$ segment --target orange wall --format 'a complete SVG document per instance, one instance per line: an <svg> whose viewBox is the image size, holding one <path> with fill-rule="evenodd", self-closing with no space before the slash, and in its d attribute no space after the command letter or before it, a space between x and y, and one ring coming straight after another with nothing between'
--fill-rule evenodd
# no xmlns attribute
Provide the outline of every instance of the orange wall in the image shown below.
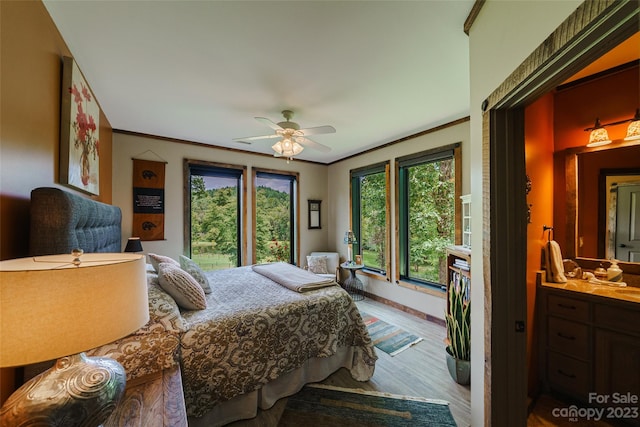
<svg viewBox="0 0 640 427"><path fill-rule="evenodd" d="M58 173L62 56L72 56L70 52L42 3L38 1L0 1L0 37L2 60L0 66L0 87L1 93L0 124L0 259L9 259L28 255L29 228L29 208L30 190L42 186L59 186ZM112 199L112 129L106 117L101 111L100 123L100 196L95 199L109 204ZM13 370L1 369L0 374L0 403L4 402L13 388Z"/></svg>
<svg viewBox="0 0 640 427"><path fill-rule="evenodd" d="M535 315L536 287L535 274L540 268L541 250L547 239L547 234L543 232L543 225L553 225L553 205L551 195L553 187L553 94L547 94L525 109L525 154L526 170L531 182L531 190L527 196L527 202L530 206L530 221L527 232L527 325L527 348L528 386L529 395L534 395L538 388L538 365L537 320Z"/></svg>
<svg viewBox="0 0 640 427"><path fill-rule="evenodd" d="M636 66L623 71L560 90L555 95L554 129L555 151L560 151L570 147L584 146L588 142L589 132L584 132L585 128L593 127L596 117L603 123L608 123L631 118L640 106L640 69ZM615 126L607 127L611 139L621 139L625 137L627 127L623 124Z"/></svg>
<svg viewBox="0 0 640 427"><path fill-rule="evenodd" d="M594 125L595 118L599 117L603 124L631 118L640 104L640 69L636 66L620 72L558 91L555 95L554 110L554 131L555 151L561 155L566 148L579 147L586 145L590 133L583 130ZM623 154L617 156L611 153L606 157L600 153L598 161L579 171L581 182L587 182L586 188L589 193L579 194L580 205L579 230L597 230L598 218L598 174L600 169L613 168L640 167L640 156ZM565 242L565 231L566 215L565 202L564 157L560 155L556 159L556 176L554 194L554 219L556 227L556 241ZM583 234L583 248L576 248L579 256L597 257L597 232ZM627 123L606 128L612 140L620 140L626 135Z"/></svg>

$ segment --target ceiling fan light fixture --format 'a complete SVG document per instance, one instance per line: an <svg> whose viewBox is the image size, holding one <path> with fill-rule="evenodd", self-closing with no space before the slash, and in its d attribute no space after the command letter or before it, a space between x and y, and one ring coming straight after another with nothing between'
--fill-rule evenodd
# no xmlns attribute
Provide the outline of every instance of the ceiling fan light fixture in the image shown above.
<svg viewBox="0 0 640 427"><path fill-rule="evenodd" d="M242 138L234 138L234 141L250 144L253 140L277 138L281 139L270 147L274 150L274 157L286 157L288 163L294 156L299 154L307 147L324 152L329 152L331 148L307 138L307 135L327 134L336 132L335 128L329 125L319 126L301 129L297 123L289 121L293 116L292 110L285 110L281 112L285 118L284 122L275 123L267 118L261 117L255 117L255 119L276 131L269 135L265 135Z"/></svg>
<svg viewBox="0 0 640 427"><path fill-rule="evenodd" d="M299 154L305 149L299 143L290 141L290 139L286 138L280 141L279 141L272 146L272 148L277 154L277 155L286 157L290 159L294 156Z"/></svg>

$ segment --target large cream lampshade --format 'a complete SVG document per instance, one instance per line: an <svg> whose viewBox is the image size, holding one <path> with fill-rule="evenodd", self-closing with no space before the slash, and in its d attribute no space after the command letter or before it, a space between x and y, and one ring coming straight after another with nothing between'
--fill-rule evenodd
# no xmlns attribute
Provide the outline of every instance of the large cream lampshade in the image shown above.
<svg viewBox="0 0 640 427"><path fill-rule="evenodd" d="M125 385L125 370L115 360L107 358L89 358L82 352L116 340L133 332L144 325L149 319L148 302L144 256L130 253L99 253L83 254L79 251L73 255L58 255L24 258L0 262L0 367L20 366L59 358L54 367L27 382L8 399L0 410L0 418L9 425L19 425L26 420L41 419L52 425L98 426L105 421L123 394Z"/></svg>

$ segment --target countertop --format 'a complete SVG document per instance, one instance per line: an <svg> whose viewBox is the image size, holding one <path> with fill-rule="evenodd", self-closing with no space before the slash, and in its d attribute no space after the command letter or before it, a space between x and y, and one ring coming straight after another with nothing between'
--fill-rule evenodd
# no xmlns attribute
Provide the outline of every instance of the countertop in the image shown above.
<svg viewBox="0 0 640 427"><path fill-rule="evenodd" d="M542 281L541 286L549 288L560 289L580 293L626 301L634 303L640 303L640 288L628 286L624 287L620 287L605 285L595 285L590 283L586 280L578 279L568 279L567 283L553 283Z"/></svg>

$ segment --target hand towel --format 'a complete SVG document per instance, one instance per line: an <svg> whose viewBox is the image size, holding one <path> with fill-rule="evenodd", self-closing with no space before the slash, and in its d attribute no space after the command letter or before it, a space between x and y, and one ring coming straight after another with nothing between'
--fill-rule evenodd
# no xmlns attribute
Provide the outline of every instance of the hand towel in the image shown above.
<svg viewBox="0 0 640 427"><path fill-rule="evenodd" d="M559 244L555 240L551 240L544 246L544 252L546 268L546 278L547 282L558 283L566 283L567 279L564 273L564 270L562 256Z"/></svg>

